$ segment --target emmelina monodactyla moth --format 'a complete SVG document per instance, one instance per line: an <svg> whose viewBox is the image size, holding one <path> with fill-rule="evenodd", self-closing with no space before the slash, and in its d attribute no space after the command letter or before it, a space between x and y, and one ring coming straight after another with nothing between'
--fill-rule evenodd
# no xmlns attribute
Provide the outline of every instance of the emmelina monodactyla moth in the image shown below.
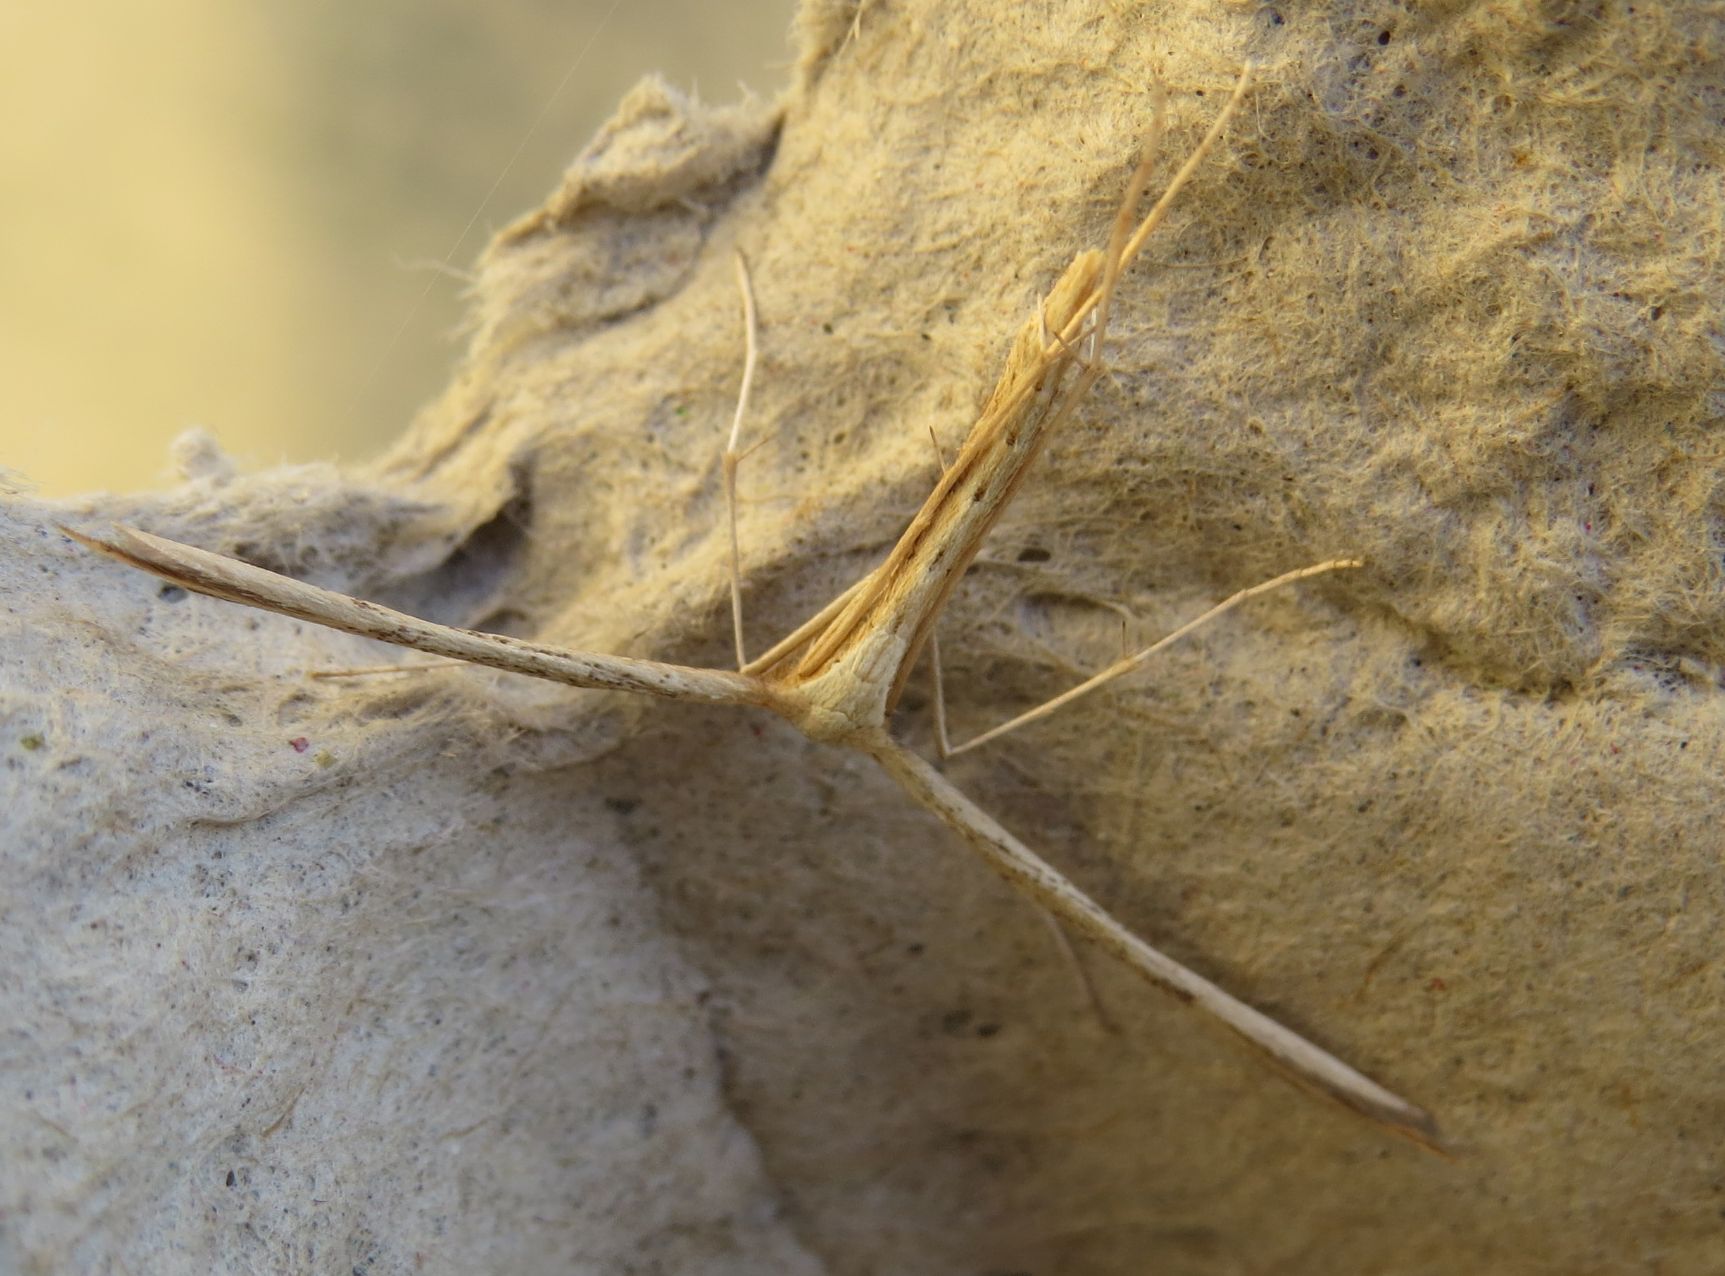
<svg viewBox="0 0 1725 1276"><path fill-rule="evenodd" d="M1153 143L1133 174L1105 250L1085 250L1076 257L1017 336L996 388L959 452L884 563L765 655L730 672L568 650L439 625L130 528L117 526L107 540L69 533L86 545L191 590L445 657L583 687L646 693L666 698L764 707L784 717L813 739L853 747L871 756L913 796L962 837L1009 883L1161 988L1228 1027L1295 1079L1424 1146L1438 1147L1433 1117L1318 1047L1143 942L956 789L933 766L890 738L887 719L942 607L1052 430L1066 420L1102 371L1101 345L1117 280L1234 115L1250 81L1248 66L1215 123L1149 213L1134 228L1132 214L1149 180ZM1192 625L1277 584L1358 563L1337 560L1302 569L1234 596ZM1058 704L1123 674L1193 625L1069 692ZM725 464L727 493L734 487L735 428Z"/></svg>

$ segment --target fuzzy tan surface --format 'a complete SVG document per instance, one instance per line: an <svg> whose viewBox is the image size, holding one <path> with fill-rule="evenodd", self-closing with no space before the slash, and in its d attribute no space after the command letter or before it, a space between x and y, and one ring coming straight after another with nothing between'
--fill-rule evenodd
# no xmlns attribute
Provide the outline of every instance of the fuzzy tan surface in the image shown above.
<svg viewBox="0 0 1725 1276"><path fill-rule="evenodd" d="M1720 775L1725 769L1725 575L1721 568L1721 20L1704 5L984 5L877 0L805 9L801 82L786 103L706 109L645 83L542 208L499 237L485 259L470 360L381 466L236 477L194 440L177 494L58 510L10 502L0 719L7 831L0 1264L10 1270L1004 1273L1712 1273L1724 1256ZM742 362L732 250L751 261L763 332L741 527L752 646L783 632L881 556L934 477L929 432L956 447L1016 326L1077 248L1099 240L1149 118L1154 72L1169 84L1171 158L1196 141L1248 56L1263 66L1241 120L1122 287L1107 379L1025 489L942 623L949 705L962 735L1067 686L1136 642L1281 569L1352 552L1367 568L1250 605L1120 689L951 765L952 777L1137 931L1438 1114L1455 1156L1439 1160L1292 1088L1131 976L1086 953L1100 1015L1042 922L869 766L761 718L572 692L459 669L343 684L307 672L403 658L357 640L176 593L74 550L48 524L116 517L438 618L604 650L724 665L728 646L718 454ZM917 678L899 729L928 740L927 679Z"/></svg>

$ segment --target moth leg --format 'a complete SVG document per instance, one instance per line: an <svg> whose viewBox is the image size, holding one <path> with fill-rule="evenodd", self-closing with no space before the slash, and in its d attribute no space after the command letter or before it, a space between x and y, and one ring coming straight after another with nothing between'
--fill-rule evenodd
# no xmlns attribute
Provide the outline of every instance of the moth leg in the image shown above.
<svg viewBox="0 0 1725 1276"><path fill-rule="evenodd" d="M738 465L748 452L739 452L740 433L747 409L758 358L757 315L751 280L745 258L739 250L735 255L735 265L742 306L745 342L744 369L731 428L721 461L729 534L729 572L734 644L738 671L744 670L748 663L745 649L740 574L740 556L736 486Z"/></svg>
<svg viewBox="0 0 1725 1276"><path fill-rule="evenodd" d="M1359 559L1334 559L1295 570L1239 591L1149 646L1121 659L1077 686L951 749L952 754L962 753L1051 714L1060 708L1141 667L1164 649L1247 600L1301 580L1338 570L1357 568L1363 564Z"/></svg>
<svg viewBox="0 0 1725 1276"><path fill-rule="evenodd" d="M1100 1026L1111 1035L1120 1035L1119 1025L1107 1010L1089 970L1066 928L1051 910L1041 904L1031 901L1049 927L1057 946L1063 953L1081 994Z"/></svg>

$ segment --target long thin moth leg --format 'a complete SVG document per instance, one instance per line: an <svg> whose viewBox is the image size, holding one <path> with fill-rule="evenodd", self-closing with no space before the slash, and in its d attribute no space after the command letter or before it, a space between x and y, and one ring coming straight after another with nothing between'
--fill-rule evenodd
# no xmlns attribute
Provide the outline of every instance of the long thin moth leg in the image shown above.
<svg viewBox="0 0 1725 1276"><path fill-rule="evenodd" d="M738 450L741 429L746 414L758 358L757 315L751 280L745 258L740 251L735 254L735 264L742 305L745 340L744 369L730 432L721 462L729 531L729 565L732 620L737 669L742 672L748 665L744 638L736 480L741 457Z"/></svg>
<svg viewBox="0 0 1725 1276"><path fill-rule="evenodd" d="M1254 597L1308 578L1333 571L1359 567L1363 564L1357 559L1336 559L1298 569L1239 591L1144 649L1122 658L1077 686L953 748L951 754L963 753L1049 715L1068 704L1141 667L1157 654L1238 605Z"/></svg>
<svg viewBox="0 0 1725 1276"><path fill-rule="evenodd" d="M953 754L949 733L944 693L944 679L938 632L931 630L928 642L928 653L932 684L932 715L938 755L944 760Z"/></svg>
<svg viewBox="0 0 1725 1276"><path fill-rule="evenodd" d="M1057 946L1074 977L1074 981L1091 1012L1103 1028L1111 1034L1119 1034L1119 1025L1107 1010L1089 971L1066 929L1055 915L1045 907L1038 906L1037 911L1047 925Z"/></svg>

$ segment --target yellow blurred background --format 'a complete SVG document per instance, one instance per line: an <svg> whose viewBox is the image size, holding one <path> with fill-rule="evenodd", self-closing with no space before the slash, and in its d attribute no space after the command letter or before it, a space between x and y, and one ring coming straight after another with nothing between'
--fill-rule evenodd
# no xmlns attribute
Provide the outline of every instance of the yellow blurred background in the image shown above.
<svg viewBox="0 0 1725 1276"><path fill-rule="evenodd" d="M491 231L540 201L629 86L650 70L719 102L738 96L738 82L771 95L788 79L791 0L310 0L252 5L223 0L3 1L0 16L0 463L51 496L165 483L168 441L193 424L208 427L244 466L372 455L438 390L459 351L462 279Z"/></svg>

